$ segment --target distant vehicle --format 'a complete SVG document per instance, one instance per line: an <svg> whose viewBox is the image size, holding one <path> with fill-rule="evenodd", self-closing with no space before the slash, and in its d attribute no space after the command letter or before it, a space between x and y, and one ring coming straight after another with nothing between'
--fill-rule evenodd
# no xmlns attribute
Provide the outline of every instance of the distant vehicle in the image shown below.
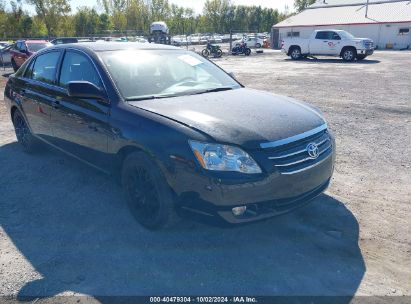
<svg viewBox="0 0 411 304"><path fill-rule="evenodd" d="M38 51L49 46L54 45L45 40L21 40L16 42L10 50L11 54L11 63L14 71L17 71L20 66L31 56Z"/></svg>
<svg viewBox="0 0 411 304"><path fill-rule="evenodd" d="M13 46L14 45L9 45L0 49L0 62L2 65L6 65L11 64L11 54L10 50Z"/></svg>
<svg viewBox="0 0 411 304"><path fill-rule="evenodd" d="M372 40L367 38L357 38L345 31L341 30L317 30L312 33L309 39L293 38L287 38L282 41L282 52L290 56L294 61L312 55L339 56L345 61L363 60L368 56L373 54L374 50L374 44Z"/></svg>
<svg viewBox="0 0 411 304"><path fill-rule="evenodd" d="M243 38L237 41L235 41L235 45L239 45L243 42L247 43L248 48L249 47L256 48L261 48L264 44L264 39L259 37L253 36L244 36Z"/></svg>
<svg viewBox="0 0 411 304"><path fill-rule="evenodd" d="M209 55L213 55L216 58L221 58L223 53L219 45L213 44L212 44L209 42L208 42L205 49L202 50L202 56L207 58Z"/></svg>
<svg viewBox="0 0 411 304"><path fill-rule="evenodd" d="M52 43L54 45L66 44L71 43L77 43L79 42L78 38L72 37L60 37L62 38L57 38L51 41L50 43Z"/></svg>
<svg viewBox="0 0 411 304"><path fill-rule="evenodd" d="M157 21L159 22L153 22L150 26L150 34L149 39L148 39L150 43L152 42L162 44L171 44L171 38L169 34L169 29L166 23L162 21Z"/></svg>
<svg viewBox="0 0 411 304"><path fill-rule="evenodd" d="M247 45L247 43L243 42L239 43L241 44L235 46L232 50L232 54L234 55L238 55L243 54L246 56L249 56L251 54L251 50Z"/></svg>
<svg viewBox="0 0 411 304"><path fill-rule="evenodd" d="M129 41L127 37L120 37L114 40L116 42L128 42Z"/></svg>
<svg viewBox="0 0 411 304"><path fill-rule="evenodd" d="M8 42L4 41L0 41L0 49L4 48L10 45Z"/></svg>

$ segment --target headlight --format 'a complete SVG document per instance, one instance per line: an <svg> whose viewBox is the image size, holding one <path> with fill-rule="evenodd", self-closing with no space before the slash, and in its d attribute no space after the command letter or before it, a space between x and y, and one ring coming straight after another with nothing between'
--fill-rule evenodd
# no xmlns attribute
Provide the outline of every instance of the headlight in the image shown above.
<svg viewBox="0 0 411 304"><path fill-rule="evenodd" d="M188 141L197 159L203 168L216 171L234 171L249 174L261 173L262 171L256 162L246 152L239 148L231 146L218 144L197 142L198 141Z"/></svg>

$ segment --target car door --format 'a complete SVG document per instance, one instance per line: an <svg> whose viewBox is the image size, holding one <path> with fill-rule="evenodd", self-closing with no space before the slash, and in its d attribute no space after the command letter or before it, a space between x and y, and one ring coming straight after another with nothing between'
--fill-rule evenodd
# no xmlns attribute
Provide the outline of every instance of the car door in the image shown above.
<svg viewBox="0 0 411 304"><path fill-rule="evenodd" d="M103 84L94 64L86 54L75 50L66 50L62 61L58 83L59 91L56 97L56 103L51 115L53 134L53 143L67 152L101 168L107 167L107 149L108 135L110 130L109 125L110 104L106 101L93 99L75 98L69 96L67 90L68 83L71 81L89 81L104 90Z"/></svg>
<svg viewBox="0 0 411 304"><path fill-rule="evenodd" d="M316 34L315 38L310 41L310 53L314 55L329 55L330 53L330 48L329 44L331 40L333 32L329 31L318 31Z"/></svg>
<svg viewBox="0 0 411 304"><path fill-rule="evenodd" d="M51 51L42 54L33 59L26 69L23 76L24 84L19 93L21 95L22 103L21 105L27 120L33 133L42 138L49 141L52 134L50 122L51 118L51 112L53 105L56 87L56 74L58 62L61 55L61 51Z"/></svg>
<svg viewBox="0 0 411 304"><path fill-rule="evenodd" d="M27 53L27 49L25 43L23 42L18 42L16 46L16 50L15 54L14 59L18 67L19 67L26 61L28 57Z"/></svg>

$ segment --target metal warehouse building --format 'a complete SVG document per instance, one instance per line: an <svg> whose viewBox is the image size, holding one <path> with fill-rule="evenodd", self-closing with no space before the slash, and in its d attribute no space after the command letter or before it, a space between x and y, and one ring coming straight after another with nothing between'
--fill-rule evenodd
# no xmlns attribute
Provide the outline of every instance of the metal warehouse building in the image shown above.
<svg viewBox="0 0 411 304"><path fill-rule="evenodd" d="M273 26L271 35L273 48L280 48L282 38L293 37L308 38L313 31L319 29L338 29L345 30L360 38L371 38L378 49L400 49L411 48L411 0L317 0L317 2L310 6L302 12L287 19Z"/></svg>

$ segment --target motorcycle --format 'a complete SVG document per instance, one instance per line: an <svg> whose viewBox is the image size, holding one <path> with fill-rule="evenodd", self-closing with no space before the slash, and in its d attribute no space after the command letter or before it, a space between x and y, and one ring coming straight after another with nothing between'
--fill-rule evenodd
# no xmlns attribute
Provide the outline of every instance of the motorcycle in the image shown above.
<svg viewBox="0 0 411 304"><path fill-rule="evenodd" d="M209 58L210 54L214 56L214 58L219 58L221 57L223 53L219 45L215 45L210 43L211 42L207 42L207 44L206 48L202 50L202 56L207 58L208 56Z"/></svg>
<svg viewBox="0 0 411 304"><path fill-rule="evenodd" d="M232 50L232 54L235 55L244 54L245 56L249 56L251 54L251 50L247 45L245 42L243 42L233 48Z"/></svg>

